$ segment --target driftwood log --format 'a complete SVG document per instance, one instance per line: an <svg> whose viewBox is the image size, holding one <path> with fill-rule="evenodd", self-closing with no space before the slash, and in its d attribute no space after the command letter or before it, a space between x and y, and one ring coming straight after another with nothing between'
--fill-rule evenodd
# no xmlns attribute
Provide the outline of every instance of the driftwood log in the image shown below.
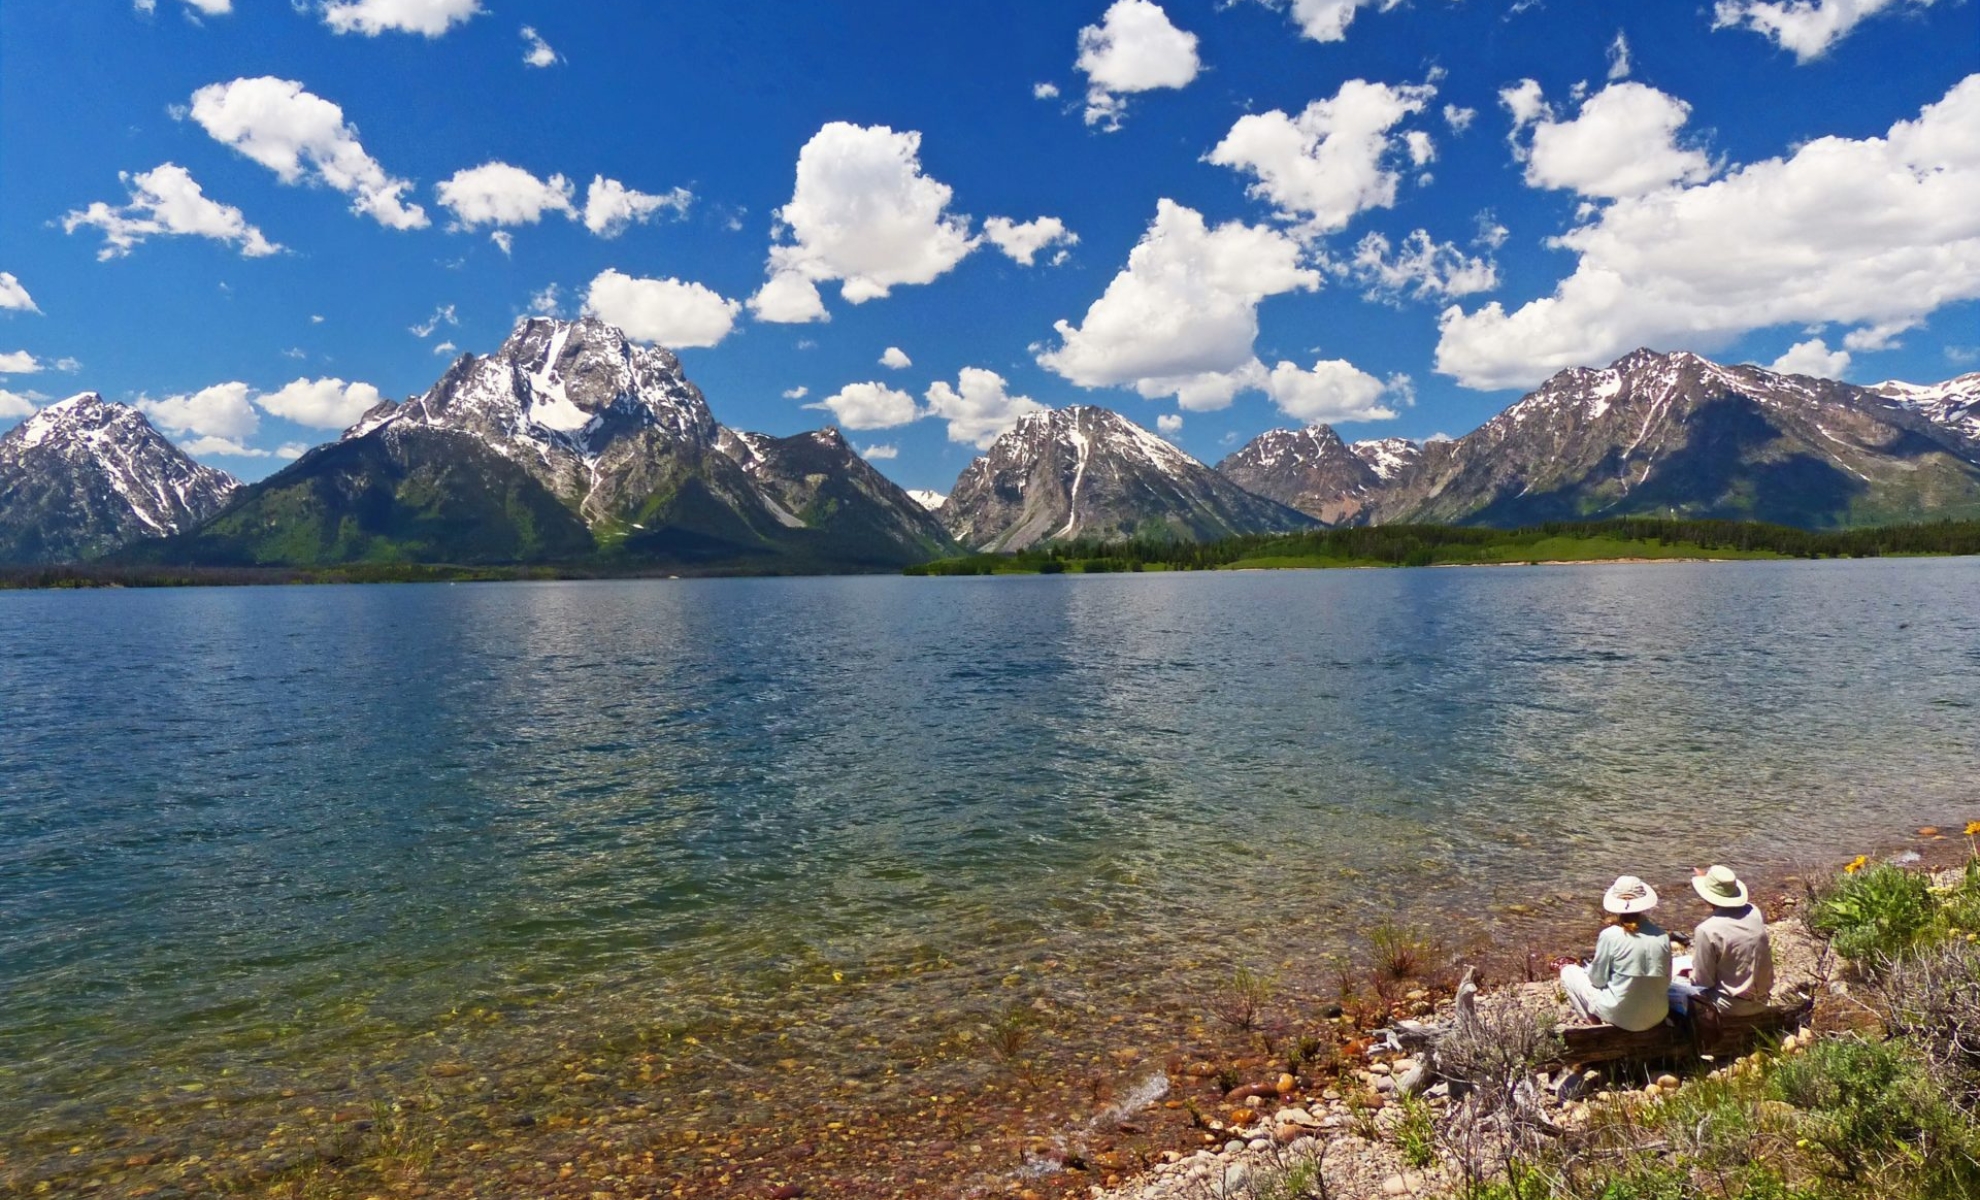
<svg viewBox="0 0 1980 1200"><path fill-rule="evenodd" d="M1645 1062L1702 1056L1718 1056L1743 1050L1762 1037L1789 1032L1805 1025L1813 1008L1813 998L1803 997L1796 1003L1753 1015L1727 1016L1706 1005L1695 1005L1688 1017L1676 1016L1650 1031L1632 1032L1608 1025L1563 1025L1559 1031L1563 1049L1557 1060L1536 1066L1585 1068L1603 1063L1636 1061ZM1458 1085L1439 1070L1439 1043L1454 1035L1475 1035L1480 1029L1475 968L1467 970L1448 1018L1433 1022L1399 1020L1383 1033L1382 1046L1414 1057L1415 1065L1395 1080L1398 1096L1416 1095L1441 1079Z"/></svg>

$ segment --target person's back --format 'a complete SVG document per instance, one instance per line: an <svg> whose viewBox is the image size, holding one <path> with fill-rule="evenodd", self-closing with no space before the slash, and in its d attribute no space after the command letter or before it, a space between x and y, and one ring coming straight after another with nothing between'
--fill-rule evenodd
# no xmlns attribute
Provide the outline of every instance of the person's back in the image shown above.
<svg viewBox="0 0 1980 1200"><path fill-rule="evenodd" d="M1773 988L1773 968L1771 942L1763 913L1750 903L1739 909L1719 909L1698 925L1693 935L1691 983L1722 1011L1737 1013L1765 1008Z"/></svg>
<svg viewBox="0 0 1980 1200"><path fill-rule="evenodd" d="M1671 979L1671 943L1667 932L1646 918L1627 924L1620 923L1606 928L1598 938L1595 957L1589 968L1589 980L1595 987L1606 989L1613 999L1603 1007L1600 1016L1621 1028L1636 1031L1652 1028L1664 1020L1668 1011L1667 989Z"/></svg>

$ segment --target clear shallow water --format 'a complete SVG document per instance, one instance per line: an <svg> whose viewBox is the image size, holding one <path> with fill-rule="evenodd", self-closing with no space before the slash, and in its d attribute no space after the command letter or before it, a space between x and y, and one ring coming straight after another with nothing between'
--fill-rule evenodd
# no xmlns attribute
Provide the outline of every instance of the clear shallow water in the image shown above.
<svg viewBox="0 0 1980 1200"><path fill-rule="evenodd" d="M328 1076L479 1053L527 1062L531 1039L641 1027L746 1028L724 1052L744 1061L800 1049L856 1076L901 1048L881 1042L909 1016L966 1009L1013 970L1049 959L1075 998L1170 984L1244 958L1320 953L1379 916L1477 913L1631 870L1656 878L1696 862L1837 856L1866 836L1980 816L1980 561L1957 560L927 580L889 578L0 594L0 1130L83 1130L160 1104L218 1121L195 1081L225 1076L242 1102ZM487 1051L456 1031L463 1010L514 1016Z"/></svg>

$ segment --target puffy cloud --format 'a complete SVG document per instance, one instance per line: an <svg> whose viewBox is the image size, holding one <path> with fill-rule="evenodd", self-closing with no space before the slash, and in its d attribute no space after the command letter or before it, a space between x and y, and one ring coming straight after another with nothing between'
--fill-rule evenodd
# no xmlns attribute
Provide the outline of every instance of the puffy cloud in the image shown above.
<svg viewBox="0 0 1980 1200"><path fill-rule="evenodd" d="M1035 99L1044 100L1057 99L1061 94L1060 89L1056 84L1049 82L1038 82L1033 85L1032 94Z"/></svg>
<svg viewBox="0 0 1980 1200"><path fill-rule="evenodd" d="M512 234L505 230L498 229L490 233L490 241L506 256L510 256L512 252L514 239Z"/></svg>
<svg viewBox="0 0 1980 1200"><path fill-rule="evenodd" d="M1631 71L1631 58L1630 49L1624 32L1619 30L1607 51L1608 64L1607 77L1611 82L1627 78Z"/></svg>
<svg viewBox="0 0 1980 1200"><path fill-rule="evenodd" d="M537 68L547 68L560 61L560 56L551 48L534 27L524 25L521 29L521 36L525 42L524 65Z"/></svg>
<svg viewBox="0 0 1980 1200"><path fill-rule="evenodd" d="M324 4L322 14L324 23L338 34L354 32L373 37L389 31L416 33L431 38L438 38L456 23L463 23L484 11L478 0L333 0Z"/></svg>
<svg viewBox="0 0 1980 1200"><path fill-rule="evenodd" d="M1347 30L1361 7L1374 7L1385 13L1399 6L1403 0L1290 0L1291 15L1306 37L1317 42L1336 42L1345 40ZM1272 8L1286 7L1282 0L1260 0Z"/></svg>
<svg viewBox="0 0 1980 1200"><path fill-rule="evenodd" d="M265 458L274 457L272 452L247 446L237 439L210 435L179 442L180 449L195 458L218 457L247 458Z"/></svg>
<svg viewBox="0 0 1980 1200"><path fill-rule="evenodd" d="M1400 249L1394 249L1386 236L1371 232L1357 244L1353 257L1343 265L1345 273L1367 287L1372 298L1394 299L1405 294L1417 299L1452 298L1488 291L1498 286L1496 266L1490 259L1468 256L1452 243L1437 243L1426 230L1418 229L1404 238Z"/></svg>
<svg viewBox="0 0 1980 1200"><path fill-rule="evenodd" d="M1007 381L995 371L967 366L960 371L957 384L952 386L945 381L937 381L924 393L928 406L926 414L946 422L948 441L986 449L1027 414L1047 411L1047 407L1028 397L1011 395Z"/></svg>
<svg viewBox="0 0 1980 1200"><path fill-rule="evenodd" d="M782 272L773 275L748 301L749 308L758 320L771 323L806 323L830 320L817 287L811 280L796 272Z"/></svg>
<svg viewBox="0 0 1980 1200"><path fill-rule="evenodd" d="M622 329L631 338L676 349L714 346L728 336L741 309L740 303L723 297L703 285L671 278L637 278L609 269L593 279L588 291L584 311Z"/></svg>
<svg viewBox="0 0 1980 1200"><path fill-rule="evenodd" d="M511 164L491 161L475 168L462 170L435 187L440 204L455 214L454 228L469 230L484 226L511 226L538 223L546 212L557 212L575 220L577 214L572 202L574 187L563 175L553 175L547 181Z"/></svg>
<svg viewBox="0 0 1980 1200"><path fill-rule="evenodd" d="M1513 118L1513 137L1517 136L1522 129L1544 118L1551 118L1552 114L1545 101L1542 87L1536 80L1526 78L1513 85L1500 89L1499 96L1500 104L1509 111Z"/></svg>
<svg viewBox="0 0 1980 1200"><path fill-rule="evenodd" d="M199 236L239 247L244 258L272 255L283 249L246 220L240 209L211 200L186 169L167 162L148 172L119 174L131 197L128 203L116 207L101 201L63 215L62 228L71 235L79 228L91 227L101 230L105 243L96 256L105 261L127 255L136 246L153 236Z"/></svg>
<svg viewBox="0 0 1980 1200"><path fill-rule="evenodd" d="M951 270L976 247L967 217L946 212L953 189L923 173L919 159L920 133L834 122L822 126L799 153L793 197L777 214L781 230L790 240L770 248L770 279L750 303L761 321L796 323L827 318L815 284L842 280L842 296L852 304L886 296L894 286L928 283Z"/></svg>
<svg viewBox="0 0 1980 1200"><path fill-rule="evenodd" d="M5 310L35 312L40 311L25 288L13 274L6 272L0 272L0 312Z"/></svg>
<svg viewBox="0 0 1980 1200"><path fill-rule="evenodd" d="M1445 104L1442 110L1443 118L1454 134L1463 134L1470 126L1477 114L1474 108Z"/></svg>
<svg viewBox="0 0 1980 1200"><path fill-rule="evenodd" d="M1361 210L1394 206L1399 176L1383 164L1400 145L1389 132L1406 117L1422 111L1436 92L1432 85L1391 86L1357 79L1344 82L1333 98L1314 101L1296 118L1278 110L1242 116L1206 160L1256 177L1248 193L1275 206L1283 220L1300 223L1302 233L1308 237L1340 230Z"/></svg>
<svg viewBox="0 0 1980 1200"><path fill-rule="evenodd" d="M912 365L910 357L898 347L889 346L879 359L880 364L890 369L904 369Z"/></svg>
<svg viewBox="0 0 1980 1200"><path fill-rule="evenodd" d="M1171 437L1180 433L1184 425L1184 418L1179 414L1160 414L1156 422L1158 432L1165 436Z"/></svg>
<svg viewBox="0 0 1980 1200"><path fill-rule="evenodd" d="M27 351L0 353L0 374L27 374L40 373L46 366Z"/></svg>
<svg viewBox="0 0 1980 1200"><path fill-rule="evenodd" d="M562 313L560 286L553 281L531 296L527 311L533 315L557 317Z"/></svg>
<svg viewBox="0 0 1980 1200"><path fill-rule="evenodd" d="M1712 161L1701 151L1679 147L1675 137L1688 118L1689 104L1635 81L1615 83L1585 100L1575 120L1556 122L1534 82L1529 79L1514 89L1515 99L1505 101L1515 116L1515 138L1520 127L1531 124L1531 144L1521 152L1526 160L1526 181L1530 186L1573 190L1588 197L1607 198L1640 195L1675 182L1696 183L1713 174Z"/></svg>
<svg viewBox="0 0 1980 1200"><path fill-rule="evenodd" d="M1491 250L1497 250L1505 244L1510 235L1509 229L1498 221L1493 210L1487 209L1476 214L1475 221L1477 231L1472 244Z"/></svg>
<svg viewBox="0 0 1980 1200"><path fill-rule="evenodd" d="M1320 272L1302 266L1299 242L1271 228L1232 222L1211 229L1198 211L1161 199L1154 221L1130 255L1128 262L1076 327L1064 319L1054 324L1063 344L1037 354L1037 362L1083 388L1131 385L1146 398L1175 394L1185 408L1221 408L1247 380L1233 376L1256 366L1252 348L1258 332L1257 307L1268 296L1320 287Z"/></svg>
<svg viewBox="0 0 1980 1200"><path fill-rule="evenodd" d="M875 444L868 446L860 452L863 457L871 461L892 460L898 458L899 452L898 446L893 444Z"/></svg>
<svg viewBox="0 0 1980 1200"><path fill-rule="evenodd" d="M1850 367L1852 356L1847 349L1831 351L1823 339L1818 337L1797 343L1770 364L1768 369L1781 373L1810 376L1825 379L1841 379Z"/></svg>
<svg viewBox="0 0 1980 1200"><path fill-rule="evenodd" d="M37 407L31 397L0 388L0 419L24 417L34 412Z"/></svg>
<svg viewBox="0 0 1980 1200"><path fill-rule="evenodd" d="M1413 130L1405 133L1404 138L1412 165L1422 167L1435 160L1436 154L1434 139L1427 132Z"/></svg>
<svg viewBox="0 0 1980 1200"><path fill-rule="evenodd" d="M193 93L190 115L210 136L270 169L287 185L311 178L353 198L353 211L369 216L386 227L403 230L427 227L429 221L422 207L402 200L411 183L391 177L366 153L339 105L308 92L299 82L263 76L210 85Z"/></svg>
<svg viewBox="0 0 1980 1200"><path fill-rule="evenodd" d="M786 390L782 394L783 398L791 400L801 400L810 394L808 387L802 386L797 386Z"/></svg>
<svg viewBox="0 0 1980 1200"><path fill-rule="evenodd" d="M1819 57L1864 19L1906 3L1920 7L1928 6L1933 0L1719 0L1714 9L1714 29L1746 27L1771 39L1782 48L1794 53L1799 63L1806 63Z"/></svg>
<svg viewBox="0 0 1980 1200"><path fill-rule="evenodd" d="M805 408L830 411L840 427L853 430L865 430L891 428L909 424L924 414L918 409L911 395L877 382L859 382L846 385L836 393Z"/></svg>
<svg viewBox="0 0 1980 1200"><path fill-rule="evenodd" d="M672 212L677 219L686 216L693 199L692 193L679 186L664 194L649 194L630 189L618 181L595 175L588 190L583 217L587 229L600 237L615 238L632 224L646 222L662 212Z"/></svg>
<svg viewBox="0 0 1980 1200"><path fill-rule="evenodd" d="M1070 247L1079 243L1078 236L1066 228L1060 218L1042 217L1021 224L1005 217L990 217L984 222L983 233L985 238L1010 258L1026 266L1033 265L1036 255L1042 250L1055 244Z"/></svg>
<svg viewBox="0 0 1980 1200"><path fill-rule="evenodd" d="M1606 362L1635 345L1676 344L1707 350L1751 330L1787 325L1858 325L1886 339L1948 304L1980 297L1980 138L1979 73L1960 82L1913 120L1896 122L1882 138L1823 137L1806 143L1787 156L1753 162L1709 183L1666 188L1606 204L1551 244L1579 255L1575 271L1552 292L1509 313L1496 301L1470 314L1451 306L1441 316L1436 368L1468 387L1491 389L1532 385L1563 367Z"/></svg>
<svg viewBox="0 0 1980 1200"><path fill-rule="evenodd" d="M1394 376L1388 384L1342 360L1318 360L1310 370L1302 370L1292 362L1282 361L1269 373L1264 386L1273 403L1286 415L1307 424L1393 419L1397 413L1381 403L1385 396L1412 394L1407 376Z"/></svg>
<svg viewBox="0 0 1980 1200"><path fill-rule="evenodd" d="M1127 95L1157 89L1179 89L1191 83L1200 69L1196 35L1175 28L1162 8L1149 0L1116 0L1104 13L1101 24L1079 30L1076 69L1089 77L1085 121L1109 131L1119 130L1125 112Z"/></svg>
<svg viewBox="0 0 1980 1200"><path fill-rule="evenodd" d="M339 378L308 379L299 378L275 392L258 397L256 403L266 412L310 428L335 430L347 428L356 423L363 413L380 403L383 397L376 387L362 382L347 383Z"/></svg>
<svg viewBox="0 0 1980 1200"><path fill-rule="evenodd" d="M178 395L159 400L139 399L135 405L161 428L176 435L193 434L239 441L254 434L259 429L259 416L249 399L251 389L243 382L229 382L211 386L193 394Z"/></svg>

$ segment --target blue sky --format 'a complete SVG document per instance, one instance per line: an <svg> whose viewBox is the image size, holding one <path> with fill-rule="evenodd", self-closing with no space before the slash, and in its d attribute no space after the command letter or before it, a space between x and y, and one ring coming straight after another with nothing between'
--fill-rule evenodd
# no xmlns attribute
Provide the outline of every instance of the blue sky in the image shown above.
<svg viewBox="0 0 1980 1200"><path fill-rule="evenodd" d="M782 435L836 421L903 485L944 490L988 438L1031 404L1106 403L1210 462L1263 429L1329 419L1351 438L1465 433L1562 365L1598 365L1641 343L1857 380L1936 380L1973 370L1980 355L1980 15L1969 0L1593 4L1558 0L1222 0L879 0L831 5L639 0L23 0L0 6L0 404L0 426L75 390L138 403L201 459L252 480L335 431L363 402L424 391L457 351L489 352L524 313L591 311L673 345L725 424Z"/></svg>

